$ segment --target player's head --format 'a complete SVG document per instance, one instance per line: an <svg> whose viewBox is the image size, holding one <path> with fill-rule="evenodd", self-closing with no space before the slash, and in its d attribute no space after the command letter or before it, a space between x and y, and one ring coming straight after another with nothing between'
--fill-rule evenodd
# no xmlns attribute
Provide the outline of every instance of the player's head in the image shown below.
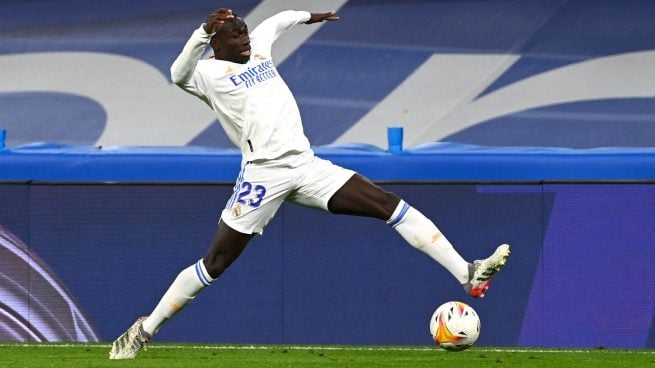
<svg viewBox="0 0 655 368"><path fill-rule="evenodd" d="M211 39L210 43L214 51L214 58L229 61L242 64L246 63L250 57L250 41L247 26L242 18L235 14L234 17L226 21L221 28Z"/></svg>

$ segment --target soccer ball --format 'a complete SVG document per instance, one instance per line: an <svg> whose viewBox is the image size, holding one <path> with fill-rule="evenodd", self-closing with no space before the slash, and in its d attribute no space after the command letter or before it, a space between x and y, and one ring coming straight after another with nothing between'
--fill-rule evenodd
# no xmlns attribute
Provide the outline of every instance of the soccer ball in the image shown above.
<svg viewBox="0 0 655 368"><path fill-rule="evenodd" d="M450 301L439 306L433 314L429 324L430 332L436 344L446 350L453 351L461 351L466 349L473 345L479 337L480 331L480 320L477 313L471 306L459 301Z"/></svg>

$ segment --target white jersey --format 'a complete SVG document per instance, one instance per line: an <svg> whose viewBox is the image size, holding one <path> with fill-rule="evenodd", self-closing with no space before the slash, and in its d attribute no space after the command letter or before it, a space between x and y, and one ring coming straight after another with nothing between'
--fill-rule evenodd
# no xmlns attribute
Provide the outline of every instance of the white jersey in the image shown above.
<svg viewBox="0 0 655 368"><path fill-rule="evenodd" d="M276 158L290 152L301 152L310 151L310 144L304 133L297 104L290 90L279 74L271 58L271 46L280 34L294 26L310 19L310 13L303 11L284 11L262 22L250 35L251 53L250 60L244 64L214 59L200 60L212 36L205 32L203 26L196 29L171 67L171 77L174 83L207 103L216 113L219 121L231 141L240 147L244 162Z"/></svg>

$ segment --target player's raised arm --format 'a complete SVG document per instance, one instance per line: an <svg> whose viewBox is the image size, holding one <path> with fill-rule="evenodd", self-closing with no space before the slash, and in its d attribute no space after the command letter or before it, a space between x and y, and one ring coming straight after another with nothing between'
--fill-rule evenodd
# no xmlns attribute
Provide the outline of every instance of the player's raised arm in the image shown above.
<svg viewBox="0 0 655 368"><path fill-rule="evenodd" d="M332 21L340 19L335 12L321 13L312 13L305 11L286 10L279 13L265 20L256 27L251 34L251 38L262 44L273 44L276 39L283 33L299 24L311 24L326 21Z"/></svg>
<svg viewBox="0 0 655 368"><path fill-rule="evenodd" d="M173 82L186 90L192 92L194 86L189 83L192 79L195 68L199 60L203 55L207 46L210 42L213 35L221 29L226 21L235 18L231 9L220 8L208 16L205 22L202 26L195 30L174 62L171 67L171 78Z"/></svg>

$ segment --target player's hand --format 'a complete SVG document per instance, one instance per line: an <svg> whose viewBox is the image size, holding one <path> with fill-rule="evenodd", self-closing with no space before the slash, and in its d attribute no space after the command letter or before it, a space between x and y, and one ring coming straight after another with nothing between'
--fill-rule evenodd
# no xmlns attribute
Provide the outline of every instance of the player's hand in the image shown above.
<svg viewBox="0 0 655 368"><path fill-rule="evenodd" d="M220 8L209 16L204 24L204 29L206 33L211 34L218 32L223 26L224 22L234 18L234 16L231 9L224 8Z"/></svg>
<svg viewBox="0 0 655 368"><path fill-rule="evenodd" d="M310 24L315 23L326 21L334 21L339 20L339 18L336 14L336 12L332 11L333 12L323 13L311 13L311 15L310 20L306 22L306 24Z"/></svg>

